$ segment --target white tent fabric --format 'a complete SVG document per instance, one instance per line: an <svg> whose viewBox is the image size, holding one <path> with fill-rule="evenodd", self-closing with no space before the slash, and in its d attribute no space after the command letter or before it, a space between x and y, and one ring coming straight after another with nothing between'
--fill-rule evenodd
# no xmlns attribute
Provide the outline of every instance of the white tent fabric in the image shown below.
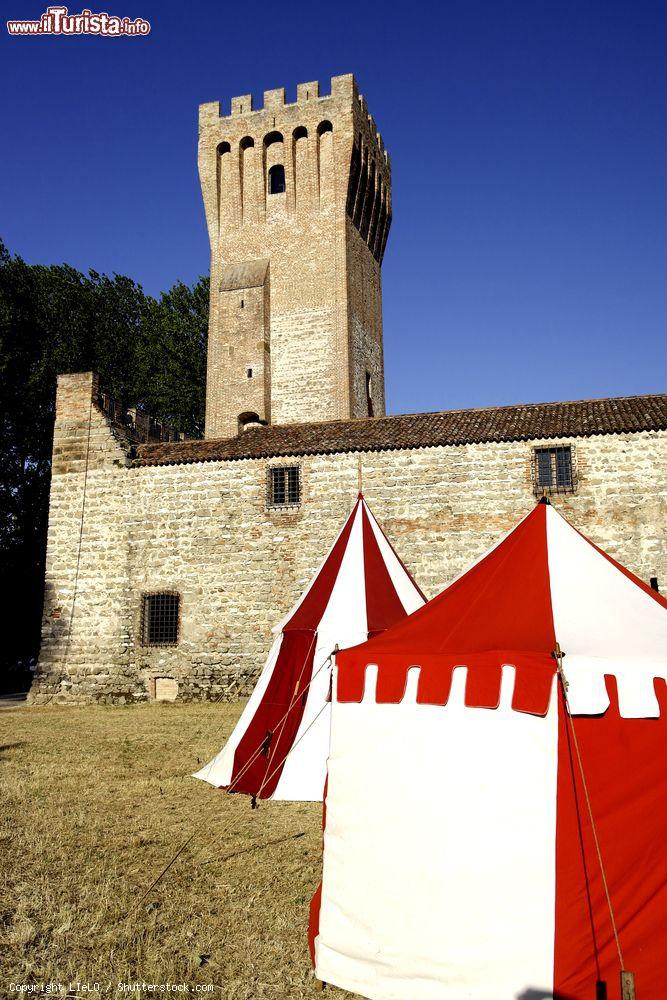
<svg viewBox="0 0 667 1000"><path fill-rule="evenodd" d="M628 968L637 971L640 995L658 996L667 971L663 916L667 908L667 779L664 774L667 740L667 603L588 541L549 505L540 504L522 523L434 601L375 640L337 655L333 696L322 884L312 904L311 939L317 978L374 1000L498 1000L595 996L596 980L607 982L609 999L618 997L618 961L596 851L552 653L557 641L564 652L570 714L575 717ZM617 691L612 705L605 676L614 678Z"/></svg>
<svg viewBox="0 0 667 1000"><path fill-rule="evenodd" d="M592 715L604 712L610 705L604 679L605 674L616 676L621 716L625 718L658 718L659 710L653 682L654 678L667 678L667 616L662 605L638 586L631 576L616 566L551 507L547 507L547 540L552 603L556 635L566 655L566 671L570 685L568 696L572 714Z"/></svg>
<svg viewBox="0 0 667 1000"><path fill-rule="evenodd" d="M194 776L214 786L280 800L322 800L326 774L326 761L329 749L331 657L335 647L345 648L362 642L423 605L424 598L383 533L361 494L352 512L314 578L289 613L273 631L277 633L263 672L239 721L223 750ZM266 737L269 743L264 754L258 752Z"/></svg>

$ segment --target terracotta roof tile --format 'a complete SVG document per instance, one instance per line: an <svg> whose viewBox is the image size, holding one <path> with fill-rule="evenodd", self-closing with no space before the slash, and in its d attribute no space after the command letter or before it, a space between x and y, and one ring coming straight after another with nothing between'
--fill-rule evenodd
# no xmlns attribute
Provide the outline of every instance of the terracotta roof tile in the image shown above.
<svg viewBox="0 0 667 1000"><path fill-rule="evenodd" d="M157 465L359 451L376 451L550 438L561 438L667 429L667 394L507 406L392 416L379 418L280 425L252 428L235 438L138 445L134 465Z"/></svg>

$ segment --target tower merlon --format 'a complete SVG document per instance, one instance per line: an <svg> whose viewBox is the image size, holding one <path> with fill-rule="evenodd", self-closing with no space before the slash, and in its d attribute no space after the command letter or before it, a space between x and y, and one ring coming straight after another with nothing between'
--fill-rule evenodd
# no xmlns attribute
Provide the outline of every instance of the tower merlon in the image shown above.
<svg viewBox="0 0 667 1000"><path fill-rule="evenodd" d="M331 78L331 96L336 98L353 100L355 96L358 96L358 89L356 81L353 74L345 74Z"/></svg>
<svg viewBox="0 0 667 1000"><path fill-rule="evenodd" d="M200 104L199 107L199 122L200 126L214 124L218 122L221 116L221 106L220 101L213 101Z"/></svg>
<svg viewBox="0 0 667 1000"><path fill-rule="evenodd" d="M278 88L264 91L264 99L263 110L277 110L285 105L285 88Z"/></svg>
<svg viewBox="0 0 667 1000"><path fill-rule="evenodd" d="M253 94L248 94L236 97L232 97L231 102L231 112L232 116L241 116L252 112L255 110L253 106Z"/></svg>
<svg viewBox="0 0 667 1000"><path fill-rule="evenodd" d="M331 77L329 94L320 93L320 85L318 81L313 81L297 84L297 102L287 102L285 98L285 88L277 88L265 91L263 95L263 105L255 108L252 93L231 98L231 114L222 114L220 102L208 102L200 105L200 123L223 119L242 117L249 114L279 110L284 107L296 107L317 101L322 102L330 100L353 102L358 95L358 86L352 73Z"/></svg>
<svg viewBox="0 0 667 1000"><path fill-rule="evenodd" d="M304 104L308 101L319 99L319 81L311 81L313 82L302 83L297 85L297 104Z"/></svg>

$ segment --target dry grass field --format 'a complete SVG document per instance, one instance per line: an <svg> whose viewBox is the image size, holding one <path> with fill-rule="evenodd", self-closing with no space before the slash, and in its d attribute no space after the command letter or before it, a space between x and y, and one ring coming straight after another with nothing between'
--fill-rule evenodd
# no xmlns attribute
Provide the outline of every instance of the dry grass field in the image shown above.
<svg viewBox="0 0 667 1000"><path fill-rule="evenodd" d="M192 996L196 985L213 985L214 990L196 994L247 1000L320 997L311 973L307 945L308 906L319 879L321 860L321 808L318 804L264 803L254 812L245 796L229 796L187 776L219 750L240 712L241 705L149 705L126 708L49 706L0 710L0 990L3 996L16 996L9 984L99 983L102 995L121 996L117 983L186 983ZM194 830L196 835L152 893L139 905L143 892ZM333 1000L351 996L329 987L324 995Z"/></svg>

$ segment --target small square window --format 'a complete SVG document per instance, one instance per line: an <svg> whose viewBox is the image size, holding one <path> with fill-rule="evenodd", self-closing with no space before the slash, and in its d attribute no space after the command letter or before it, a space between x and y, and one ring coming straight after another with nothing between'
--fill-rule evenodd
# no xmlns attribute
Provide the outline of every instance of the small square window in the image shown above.
<svg viewBox="0 0 667 1000"><path fill-rule="evenodd" d="M179 634L180 600L179 594L171 593L143 594L142 605L142 623L141 627L142 641L143 646L165 646L178 644Z"/></svg>
<svg viewBox="0 0 667 1000"><path fill-rule="evenodd" d="M275 466L268 469L268 507L274 507L295 506L300 504L301 500L300 466Z"/></svg>
<svg viewBox="0 0 667 1000"><path fill-rule="evenodd" d="M563 493L574 492L576 483L572 447L567 445L547 448L538 448L534 450L533 480L535 493L539 495L545 491L552 493Z"/></svg>

